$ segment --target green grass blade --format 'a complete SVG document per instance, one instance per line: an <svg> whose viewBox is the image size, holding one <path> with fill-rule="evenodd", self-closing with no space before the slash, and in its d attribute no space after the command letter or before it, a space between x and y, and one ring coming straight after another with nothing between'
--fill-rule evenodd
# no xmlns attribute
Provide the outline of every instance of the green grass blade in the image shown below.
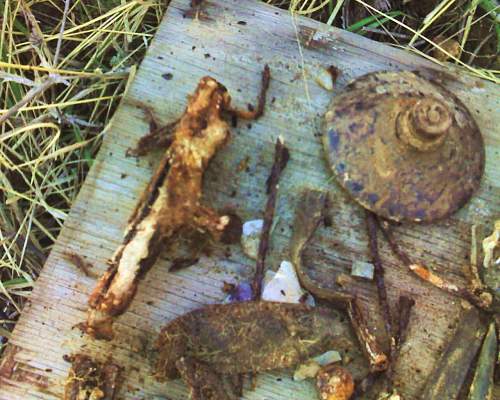
<svg viewBox="0 0 500 400"><path fill-rule="evenodd" d="M88 147L84 147L82 151L83 158L86 162L89 168L92 166L94 160L93 159L90 151ZM79 128L77 125L73 125L73 130L75 137L78 142L83 142L85 141L82 136Z"/></svg>
<svg viewBox="0 0 500 400"><path fill-rule="evenodd" d="M349 26L347 30L351 32L356 32L360 30L364 27L374 28L382 25L386 22L390 20L389 18L385 17L381 17L376 15L372 15L361 20ZM385 14L391 17L396 17L400 16L405 15L402 11L391 11Z"/></svg>

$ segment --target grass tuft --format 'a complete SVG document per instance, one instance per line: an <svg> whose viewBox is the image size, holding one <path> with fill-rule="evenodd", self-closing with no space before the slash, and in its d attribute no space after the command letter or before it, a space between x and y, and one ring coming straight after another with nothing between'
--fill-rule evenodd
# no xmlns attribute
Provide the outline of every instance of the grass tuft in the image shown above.
<svg viewBox="0 0 500 400"><path fill-rule="evenodd" d="M5 342L51 248L99 148L103 128L117 106L131 73L140 61L160 22L166 2L142 0L124 1L115 0L73 1L2 0L0 4L0 102L0 247L0 342Z"/></svg>

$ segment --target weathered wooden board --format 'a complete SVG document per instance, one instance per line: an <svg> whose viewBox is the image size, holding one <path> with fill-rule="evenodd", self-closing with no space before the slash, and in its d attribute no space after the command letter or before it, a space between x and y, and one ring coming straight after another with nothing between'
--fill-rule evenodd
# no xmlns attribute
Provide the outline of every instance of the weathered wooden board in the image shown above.
<svg viewBox="0 0 500 400"><path fill-rule="evenodd" d="M335 92L349 80L366 72L385 69L433 69L430 63L411 54L302 18L292 19L288 13L255 1L215 0L205 2L203 18L184 17L190 0L175 0L170 5L166 16L133 83L116 113L101 150L16 328L0 369L0 400L60 399L69 366L61 356L81 350L102 359L112 354L114 360L126 368L120 399L186 399L183 383L158 384L150 377L147 352L162 325L175 316L205 304L222 301L222 280L232 281L252 275L253 262L243 256L239 247L214 246L210 256L202 258L197 265L176 273L168 273L167 252L145 278L129 311L118 321L116 340L110 343L90 341L72 327L85 319L86 301L96 279L86 277L63 258L64 251L77 252L94 264L100 273L120 241L126 222L158 159L158 153L139 160L125 157L125 151L147 132L148 126L140 106L150 106L163 122L171 121L182 112L188 95L203 75L212 75L227 86L236 104L243 105L254 101L259 85L259 75L265 62L271 66L272 78L266 115L259 121L240 125L234 132L233 140L211 163L205 183L207 201L220 207L232 207L245 219L261 217L265 201L264 183L272 161L273 143L278 135L283 135L291 150L291 161L284 174L278 204L278 223L272 239L272 254L267 265L274 269L287 254L293 212L298 194L305 186L328 189L334 198L333 227L321 229L306 255L316 278L331 284L335 272L347 271L352 261L368 259L363 213L333 182L323 160L322 149L317 136L321 117L332 95L316 84L315 75L320 68L334 64L343 71ZM397 229L398 239L416 259L432 266L458 285L464 285L462 266L468 254L470 224L475 223L488 224L500 215L500 171L498 167L500 146L500 95L495 85L462 75L444 81L471 109L483 133L487 148L486 173L479 192L466 207L446 221L430 226L403 226ZM461 307L459 301L417 280L395 261L385 244L381 253L387 266L387 284L393 306L400 293L410 293L418 304L410 326L409 341L403 349L396 376L405 398L415 399L439 353L452 333ZM259 375L257 390L245 394L246 399L315 399L313 384L292 382L289 372ZM374 284L362 283L358 290L366 310L370 310L370 323L376 323L378 312ZM248 156L248 169L240 171L237 167ZM174 75L169 81L161 76L167 73Z"/></svg>

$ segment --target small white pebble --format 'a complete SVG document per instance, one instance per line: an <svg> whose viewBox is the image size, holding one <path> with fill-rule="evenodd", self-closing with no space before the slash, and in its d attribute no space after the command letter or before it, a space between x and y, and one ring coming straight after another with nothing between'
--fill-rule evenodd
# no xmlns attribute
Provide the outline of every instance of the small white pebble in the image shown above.
<svg viewBox="0 0 500 400"><path fill-rule="evenodd" d="M294 303L298 303L304 292L303 291L298 280L294 267L289 261L282 261L278 270L272 278L264 287L262 294L262 299L268 301L274 301Z"/></svg>
<svg viewBox="0 0 500 400"><path fill-rule="evenodd" d="M306 293L301 287L294 267L292 263L286 260L281 262L280 267L271 279L269 279L270 274L266 274L264 281L264 286L262 294L262 299L266 301L271 301L293 303L299 303L300 301ZM311 295L307 295L306 304L314 306L314 299Z"/></svg>
<svg viewBox="0 0 500 400"><path fill-rule="evenodd" d="M308 360L302 364L298 366L294 373L293 378L296 381L300 381L304 380L308 378L314 378L322 367L342 360L339 352L332 350L327 352Z"/></svg>
<svg viewBox="0 0 500 400"><path fill-rule="evenodd" d="M273 279L276 274L277 273L271 270L267 270L265 273L262 285L264 287L266 287L269 282Z"/></svg>
<svg viewBox="0 0 500 400"><path fill-rule="evenodd" d="M332 76L329 71L324 68L319 68L315 73L315 81L323 88L328 91L333 91L334 87L333 88L333 83Z"/></svg>
<svg viewBox="0 0 500 400"><path fill-rule="evenodd" d="M242 228L241 245L244 253L250 258L256 260L258 256L258 250L264 221L261 218L256 220L251 220L244 223Z"/></svg>
<svg viewBox="0 0 500 400"><path fill-rule="evenodd" d="M374 265L368 262L360 261L354 261L351 268L351 275L354 276L372 280L374 276Z"/></svg>
<svg viewBox="0 0 500 400"><path fill-rule="evenodd" d="M313 360L319 364L321 366L325 366L335 362L338 362L342 360L341 356L339 352L334 350L331 350L313 358Z"/></svg>
<svg viewBox="0 0 500 400"><path fill-rule="evenodd" d="M309 360L303 364L299 365L295 371L293 377L294 381L302 381L308 378L314 378L318 372L321 368L321 366L316 362L312 360Z"/></svg>

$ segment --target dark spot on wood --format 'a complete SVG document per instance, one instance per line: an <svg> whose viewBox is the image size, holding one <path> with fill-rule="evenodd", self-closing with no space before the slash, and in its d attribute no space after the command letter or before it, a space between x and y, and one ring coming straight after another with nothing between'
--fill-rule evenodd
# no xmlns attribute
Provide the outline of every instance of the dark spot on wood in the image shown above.
<svg viewBox="0 0 500 400"><path fill-rule="evenodd" d="M213 21L213 17L212 19L207 12L199 8L189 10L183 13L182 16L184 18L196 19L203 22L208 22Z"/></svg>
<svg viewBox="0 0 500 400"><path fill-rule="evenodd" d="M169 271L170 272L175 272L189 267L195 264L199 261L199 258L177 258L172 261L172 264Z"/></svg>
<svg viewBox="0 0 500 400"><path fill-rule="evenodd" d="M248 24L246 23L248 22L244 21L241 20L236 23L239 25L243 25L243 26Z"/></svg>
<svg viewBox="0 0 500 400"><path fill-rule="evenodd" d="M205 53L204 56L206 59L209 58L210 58L210 53Z"/></svg>
<svg viewBox="0 0 500 400"><path fill-rule="evenodd" d="M161 75L163 79L167 80L171 80L173 78L173 74L171 73L166 73Z"/></svg>
<svg viewBox="0 0 500 400"><path fill-rule="evenodd" d="M323 223L325 227L331 227L333 225L333 221L331 216L327 215L326 214L323 220Z"/></svg>
<svg viewBox="0 0 500 400"><path fill-rule="evenodd" d="M340 75L341 71L336 67L332 65L330 65L327 69L327 70L331 77L333 85L334 84L335 84L337 80Z"/></svg>
<svg viewBox="0 0 500 400"><path fill-rule="evenodd" d="M128 175L125 173L121 173L120 175L120 179L125 179Z"/></svg>
<svg viewBox="0 0 500 400"><path fill-rule="evenodd" d="M78 269L83 272L85 276L90 277L96 277L96 276L92 271L93 265L85 260L81 255L73 252L64 252L63 254L64 258L73 264Z"/></svg>

